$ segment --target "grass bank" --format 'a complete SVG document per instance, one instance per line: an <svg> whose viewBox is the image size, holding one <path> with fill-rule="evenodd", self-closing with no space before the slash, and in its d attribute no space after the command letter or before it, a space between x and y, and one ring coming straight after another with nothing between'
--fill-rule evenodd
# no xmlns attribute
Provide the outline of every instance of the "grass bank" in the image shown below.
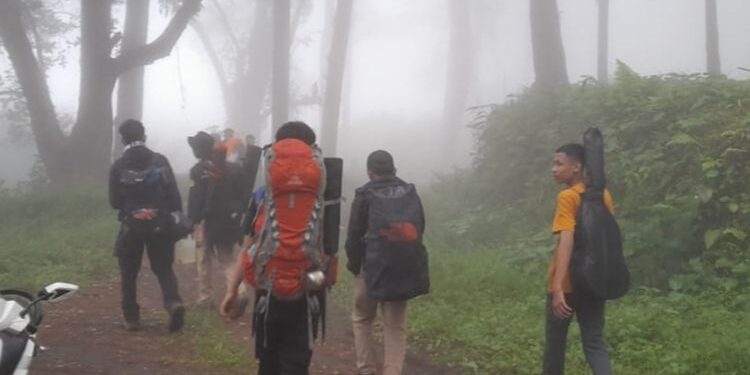
<svg viewBox="0 0 750 375"><path fill-rule="evenodd" d="M117 273L116 259L111 255L118 226L114 211L109 208L104 192L91 190L61 192L43 191L0 197L0 288L19 288L34 292L53 281L64 281L78 284L84 289L93 282ZM190 308L183 334L164 338L166 344L171 340L187 340L193 349L192 355L185 355L186 360L207 363L216 368L247 372L255 366L246 349L237 345L214 310Z"/></svg>
<svg viewBox="0 0 750 375"><path fill-rule="evenodd" d="M502 248L486 247L458 253L432 246L431 258L432 294L414 301L410 306L410 336L412 341L443 363L460 368L467 374L495 375L514 374L540 374L544 332L544 270L534 273L508 266ZM691 295L640 288L620 300L608 303L606 335L616 373L624 375L662 374L686 375L743 374L750 368L750 338L747 334L750 318L746 297L714 292L701 295ZM569 336L567 374L589 374L581 349L578 328L573 324Z"/></svg>

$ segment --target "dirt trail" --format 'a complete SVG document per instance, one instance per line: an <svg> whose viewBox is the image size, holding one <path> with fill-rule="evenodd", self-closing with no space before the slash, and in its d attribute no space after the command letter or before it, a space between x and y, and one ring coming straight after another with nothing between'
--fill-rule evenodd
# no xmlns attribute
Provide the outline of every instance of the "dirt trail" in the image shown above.
<svg viewBox="0 0 750 375"><path fill-rule="evenodd" d="M67 375L98 375L102 374L121 375L174 374L189 375L198 374L229 375L237 372L220 371L195 362L193 348L183 340L167 340L168 335L164 326L165 314L162 310L157 281L145 264L139 282L139 297L144 327L142 331L135 333L126 332L121 326L121 318L119 304L119 280L115 277L101 282L81 291L74 298L49 308L39 336L40 343L49 349L36 358L32 368L32 374ZM348 375L355 374L352 330L348 315L342 308L333 307L328 318L328 329L326 343L315 347L311 374L322 375ZM431 365L426 358L410 353L404 371L404 375L450 375L458 372ZM180 283L180 290L190 312L190 303L195 300L196 285L194 267L179 264L176 269ZM252 346L250 338L249 313L242 320L226 323L226 327L233 335L238 345L246 347L247 356L252 356Z"/></svg>

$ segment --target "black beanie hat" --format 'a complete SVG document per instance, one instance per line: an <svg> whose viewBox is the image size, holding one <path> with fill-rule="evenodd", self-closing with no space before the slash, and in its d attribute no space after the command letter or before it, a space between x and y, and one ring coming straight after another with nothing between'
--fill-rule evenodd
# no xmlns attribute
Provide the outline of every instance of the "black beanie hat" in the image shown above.
<svg viewBox="0 0 750 375"><path fill-rule="evenodd" d="M122 142L126 145L137 141L141 141L145 140L145 131L144 127L141 122L133 119L127 119L119 126L118 130L122 137Z"/></svg>
<svg viewBox="0 0 750 375"><path fill-rule="evenodd" d="M394 161L392 155L386 151L382 150L378 150L373 152L368 156L367 161L367 169L372 172L379 175L395 175L395 170Z"/></svg>
<svg viewBox="0 0 750 375"><path fill-rule="evenodd" d="M187 137L188 143L192 149L196 157L201 158L208 158L211 154L212 150L214 146L214 140L212 136L205 132L199 130L195 136L191 136Z"/></svg>
<svg viewBox="0 0 750 375"><path fill-rule="evenodd" d="M316 137L315 133L309 125L301 121L291 121L282 125L277 131L275 137L276 142L286 139L296 139L304 142L309 145L313 145L316 141Z"/></svg>

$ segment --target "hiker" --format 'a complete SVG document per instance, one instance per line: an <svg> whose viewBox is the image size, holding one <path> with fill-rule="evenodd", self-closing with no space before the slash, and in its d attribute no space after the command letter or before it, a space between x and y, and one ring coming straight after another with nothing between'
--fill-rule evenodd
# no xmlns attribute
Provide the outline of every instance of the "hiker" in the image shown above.
<svg viewBox="0 0 750 375"><path fill-rule="evenodd" d="M129 331L136 331L140 329L140 315L136 295L136 283L145 247L152 270L157 277L162 291L164 306L169 315L168 329L171 333L180 330L183 326L185 310L178 292L178 282L173 269L175 237L171 230L177 220L181 217L182 203L173 172L166 157L147 148L145 144L146 137L143 125L138 121L130 119L125 121L118 127L124 146L124 154L111 165L109 181L109 197L111 206L118 211L118 219L121 225L115 248L115 254L118 258L121 275L122 309L125 321L125 328Z"/></svg>
<svg viewBox="0 0 750 375"><path fill-rule="evenodd" d="M371 153L367 159L367 171L370 181L356 190L351 210L346 245L348 260L347 269L356 276L354 288L354 301L352 320L355 343L357 371L361 375L372 375L376 374L375 345L373 337L373 322L376 316L378 305L382 307L384 330L384 352L383 375L401 375L406 352L407 324L407 300L429 292L429 281L426 250L422 242L425 222L421 201L413 184L407 183L396 176L396 170L392 156L387 151L379 150Z"/></svg>
<svg viewBox="0 0 750 375"><path fill-rule="evenodd" d="M556 181L567 186L557 195L557 206L552 226L552 230L556 239L556 246L548 271L546 320L545 329L545 345L543 361L543 375L560 375L564 374L567 331L574 314L579 324L586 359L594 375L612 375L612 368L603 335L605 320L605 299L597 296L585 287L574 286L570 272L571 258L575 248L580 245L575 243L578 214L582 199L581 195L588 189L584 181L584 171L585 153L583 145L574 143L564 145L557 149L554 155L552 170L553 176ZM614 213L612 195L605 189L603 196L604 204L610 213Z"/></svg>
<svg viewBox="0 0 750 375"><path fill-rule="evenodd" d="M332 259L323 252L322 223L326 177L321 150L315 145L315 133L306 123L294 121L280 127L275 136L275 143L264 149L266 184L258 189L251 204L252 212L247 217L252 217L245 249L236 260L232 279L220 308L220 315L227 317L236 303L238 287L244 280L256 289L253 327L255 338L255 353L259 361L258 375L307 375L319 324L325 314L325 290L333 285L336 276L331 271Z"/></svg>
<svg viewBox="0 0 750 375"><path fill-rule="evenodd" d="M235 134L234 130L230 128L226 128L223 132L223 143L226 147L226 160L233 162L239 162L245 153L245 147L241 139L237 136Z"/></svg>
<svg viewBox="0 0 750 375"><path fill-rule="evenodd" d="M226 161L226 152L223 144L216 145L212 137L204 132L199 132L194 136L188 138L188 142L198 160L190 171L191 186L188 202L188 215L194 224L193 237L195 241L198 278L198 304L210 306L214 303L212 299L212 263L216 260L225 272L228 281L231 265L239 248L239 243L242 239L241 224L242 212L245 205L243 183L240 167L234 163ZM243 296L242 302L246 304L249 297Z"/></svg>
<svg viewBox="0 0 750 375"><path fill-rule="evenodd" d="M256 145L256 138L255 136L251 134L247 134L245 138L245 145L248 146L252 146Z"/></svg>

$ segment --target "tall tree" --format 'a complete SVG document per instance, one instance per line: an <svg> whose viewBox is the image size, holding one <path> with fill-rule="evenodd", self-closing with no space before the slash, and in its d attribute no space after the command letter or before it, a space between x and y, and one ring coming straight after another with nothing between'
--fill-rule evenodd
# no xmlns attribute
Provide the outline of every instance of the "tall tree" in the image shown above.
<svg viewBox="0 0 750 375"><path fill-rule="evenodd" d="M608 80L608 58L609 36L609 0L598 0L599 4L598 9L598 41L597 78L599 82L606 83Z"/></svg>
<svg viewBox="0 0 750 375"><path fill-rule="evenodd" d="M278 127L288 120L289 108L289 88L290 84L289 80L290 56L290 0L275 0L273 10L273 61L272 84L272 114L271 119L272 129L274 134Z"/></svg>
<svg viewBox="0 0 750 375"><path fill-rule="evenodd" d="M115 119L115 125L128 118L138 119L142 119L143 109L144 75L145 70L143 66L138 66L121 74L118 80L117 109ZM123 53L128 53L136 49L141 48L147 44L150 0L127 0L125 21L123 29L121 49Z"/></svg>
<svg viewBox="0 0 750 375"><path fill-rule="evenodd" d="M117 103L114 127L129 118L141 120L143 115L144 81L145 67L139 66L122 73L118 79ZM121 49L124 54L147 44L150 0L127 0L125 19L122 35ZM117 151L121 150L122 146L119 142L113 142L113 149ZM113 156L118 152L112 152Z"/></svg>
<svg viewBox="0 0 750 375"><path fill-rule="evenodd" d="M475 59L473 43L471 12L471 3L460 0L447 0L450 19L450 31L448 53L447 59L448 63L446 74L446 84L443 108L443 119L444 154L446 161L450 161L454 155L448 150L456 150L451 145L455 140L457 135L463 124L463 116L466 109L469 92L475 71Z"/></svg>
<svg viewBox="0 0 750 375"><path fill-rule="evenodd" d="M219 15L222 31L217 31L215 26L207 31L203 21L194 20L191 25L198 35L211 62L221 89L228 127L255 134L260 131L265 116L264 107L271 76L272 60L271 56L272 36L271 2L267 0L255 0L252 27L246 33L248 38L243 42L235 35L244 33L235 31L235 26L227 19L226 12L220 2L214 2L212 7ZM211 36L213 30L213 34L223 35L223 39L232 47L219 52Z"/></svg>
<svg viewBox="0 0 750 375"><path fill-rule="evenodd" d="M212 64L222 93L227 126L244 133L258 134L268 124L271 102L269 98L273 66L273 0L253 0L238 2L212 0L200 17L191 23L203 45L204 49ZM295 33L300 24L312 14L312 1L302 0L290 5L290 29L289 36L290 52L295 40ZM317 104L319 100L316 94L306 97L298 95L290 89L288 102L290 110L296 105Z"/></svg>
<svg viewBox="0 0 750 375"><path fill-rule="evenodd" d="M535 86L551 87L569 84L565 55L560 28L559 14L556 0L530 0L531 37L535 75Z"/></svg>
<svg viewBox="0 0 750 375"><path fill-rule="evenodd" d="M721 75L721 70L718 23L717 8L717 4L716 0L705 0L705 15L706 37L707 72L712 75Z"/></svg>
<svg viewBox="0 0 750 375"><path fill-rule="evenodd" d="M62 132L42 69L32 50L21 15L23 4L18 0L0 0L0 35L27 103L32 129L40 156L50 178L55 181L77 181L81 179L101 179L106 173L112 141L112 95L115 83L119 75L134 68L148 64L169 54L190 20L200 10L201 0L184 0L164 31L157 39L146 45L112 57L112 49L116 42L111 36L111 0L81 0L81 13L80 64L81 74L78 110L75 123L68 136Z"/></svg>
<svg viewBox="0 0 750 375"><path fill-rule="evenodd" d="M339 0L337 5L330 51L327 66L324 103L322 114L322 139L321 143L325 152L330 155L337 155L337 144L343 82L347 55L353 4L355 0Z"/></svg>

